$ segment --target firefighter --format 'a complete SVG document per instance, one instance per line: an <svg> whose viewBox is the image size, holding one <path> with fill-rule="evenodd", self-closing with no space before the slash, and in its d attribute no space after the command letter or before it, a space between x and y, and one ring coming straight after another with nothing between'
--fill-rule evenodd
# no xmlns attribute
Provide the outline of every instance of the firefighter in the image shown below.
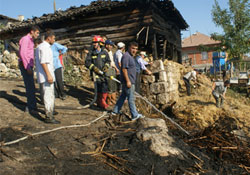
<svg viewBox="0 0 250 175"><path fill-rule="evenodd" d="M104 47L102 47L104 43L104 41L102 37L98 35L97 35L93 37L92 44L92 50L89 52L85 62L86 67L91 71L91 73L92 75L94 71L96 75L97 91L97 105L102 108L105 109L107 109L109 105L106 102L107 97L108 93L108 88L107 77L106 79L103 75L104 72L104 74L108 71L110 63L110 59L108 54L104 49Z"/></svg>

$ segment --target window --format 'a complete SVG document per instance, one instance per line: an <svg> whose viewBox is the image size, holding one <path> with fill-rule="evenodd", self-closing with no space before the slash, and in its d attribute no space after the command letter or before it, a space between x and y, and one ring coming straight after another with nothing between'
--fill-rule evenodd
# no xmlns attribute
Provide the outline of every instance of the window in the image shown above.
<svg viewBox="0 0 250 175"><path fill-rule="evenodd" d="M208 58L208 54L209 53L205 52L200 53L202 54L202 60L207 60Z"/></svg>

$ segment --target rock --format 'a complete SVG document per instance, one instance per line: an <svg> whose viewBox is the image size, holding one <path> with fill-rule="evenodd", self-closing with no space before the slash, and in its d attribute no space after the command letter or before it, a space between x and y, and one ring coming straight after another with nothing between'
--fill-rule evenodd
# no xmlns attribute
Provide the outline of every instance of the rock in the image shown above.
<svg viewBox="0 0 250 175"><path fill-rule="evenodd" d="M168 83L164 82L160 82L158 83L154 83L150 85L150 90L151 94L156 94L165 93L167 91L168 87Z"/></svg>
<svg viewBox="0 0 250 175"><path fill-rule="evenodd" d="M141 79L142 77L142 82L146 84L153 83L155 82L155 76L153 75L142 75Z"/></svg>
<svg viewBox="0 0 250 175"><path fill-rule="evenodd" d="M10 54L11 53L7 50L4 50L3 55L4 56L6 56Z"/></svg>
<svg viewBox="0 0 250 175"><path fill-rule="evenodd" d="M157 60L153 62L153 63L149 68L149 70L153 73L155 73L160 72L166 70L164 69L164 65L162 61L163 60Z"/></svg>
<svg viewBox="0 0 250 175"><path fill-rule="evenodd" d="M163 82L167 81L167 75L165 71L161 71L163 72L159 72L159 77L158 82Z"/></svg>
<svg viewBox="0 0 250 175"><path fill-rule="evenodd" d="M17 59L13 60L10 64L10 68L14 69L18 69L18 60Z"/></svg>
<svg viewBox="0 0 250 175"><path fill-rule="evenodd" d="M162 94L157 95L157 102L158 104L162 104L163 105L168 103L172 101L177 101L179 97L178 92L174 91L170 91L170 92Z"/></svg>
<svg viewBox="0 0 250 175"><path fill-rule="evenodd" d="M8 69L4 63L0 63L0 72L6 73L8 70Z"/></svg>
<svg viewBox="0 0 250 175"><path fill-rule="evenodd" d="M184 153L178 148L173 145L178 141L168 133L168 129L163 119L154 119L146 118L144 119L139 120L140 124L140 130L137 134L138 139L139 139L144 142L146 141L150 141L151 145L150 144L150 149L155 153L162 157L169 156L173 155L183 159L184 157Z"/></svg>

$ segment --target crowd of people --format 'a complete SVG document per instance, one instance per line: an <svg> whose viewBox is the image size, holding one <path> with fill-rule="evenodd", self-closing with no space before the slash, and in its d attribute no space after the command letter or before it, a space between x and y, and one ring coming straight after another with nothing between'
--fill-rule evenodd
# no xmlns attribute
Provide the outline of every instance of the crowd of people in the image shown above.
<svg viewBox="0 0 250 175"><path fill-rule="evenodd" d="M92 39L92 44L88 52L85 62L85 66L90 70L91 77L93 75L97 85L97 98L96 102L97 106L103 109L112 111L113 115L119 114L124 103L127 100L133 121L144 116L138 113L135 104L135 99L134 95L135 91L139 93L140 91L140 74L144 71L148 74L152 74L146 67L149 63L144 60L147 52L141 51L138 55L138 44L134 42L129 43L127 52L125 49L126 45L122 42L118 42L116 46L112 41L103 36L96 35ZM63 100L67 99L64 91L63 76L64 63L63 65L62 55L67 52L67 47L66 47L54 41L56 37L53 31L49 29L45 32L44 36L39 37L40 31L38 27L33 26L27 35L22 37L19 42L20 47L19 52L20 57L19 61L19 65L25 86L27 101L26 111L33 115L39 114L35 94L34 67L35 68L40 90L41 101L44 105L45 111L45 123L57 124L60 123L54 116L59 113L54 110L55 98L57 97ZM114 81L111 77L115 78L121 82ZM117 94L121 94L117 101ZM118 49L113 53L115 46Z"/></svg>
<svg viewBox="0 0 250 175"><path fill-rule="evenodd" d="M103 36L95 35L92 39L92 45L87 51L87 56L85 62L85 66L90 70L90 74L96 82L97 93L96 105L104 110L112 111L111 114L116 115L120 114L124 102L127 101L131 115L131 120L134 120L145 117L137 111L135 104L135 92L140 93L140 85L142 72L151 76L152 72L146 66L152 64L144 59L148 56L145 51L138 51L138 43L134 42L130 42L128 45L128 51L125 50L126 46L123 42L118 42L116 46L112 41ZM67 52L67 47L66 47L54 41L56 37L52 30L46 30L44 37L39 37L39 27L33 26L27 35L22 37L19 42L20 48L19 53L20 57L19 62L19 66L23 78L26 91L27 103L26 111L33 115L38 114L37 104L35 94L34 69L34 62L36 66L37 79L40 88L41 100L44 105L45 111L45 122L48 123L56 124L61 123L53 117L59 113L54 110L55 97L61 98L63 100L67 99L64 91L63 76L63 71L64 67L62 55ZM222 84L216 83L213 84L213 95L216 101L217 108L223 104L226 90L230 83L226 82ZM196 71L192 71L185 74L183 78L187 91L187 95L191 95L190 80L194 79L196 82ZM121 94L117 101L116 94ZM115 47L117 47L116 51L113 53ZM114 78L121 82L114 81Z"/></svg>

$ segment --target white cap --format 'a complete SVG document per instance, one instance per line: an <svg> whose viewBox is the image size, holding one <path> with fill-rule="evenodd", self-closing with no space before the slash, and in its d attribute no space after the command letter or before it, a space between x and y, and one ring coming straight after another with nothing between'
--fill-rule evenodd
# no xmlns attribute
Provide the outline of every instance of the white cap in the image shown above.
<svg viewBox="0 0 250 175"><path fill-rule="evenodd" d="M146 52L145 51L141 51L140 54L141 55L147 56Z"/></svg>
<svg viewBox="0 0 250 175"><path fill-rule="evenodd" d="M117 44L118 48L122 48L126 46L125 45L123 42L120 42Z"/></svg>

